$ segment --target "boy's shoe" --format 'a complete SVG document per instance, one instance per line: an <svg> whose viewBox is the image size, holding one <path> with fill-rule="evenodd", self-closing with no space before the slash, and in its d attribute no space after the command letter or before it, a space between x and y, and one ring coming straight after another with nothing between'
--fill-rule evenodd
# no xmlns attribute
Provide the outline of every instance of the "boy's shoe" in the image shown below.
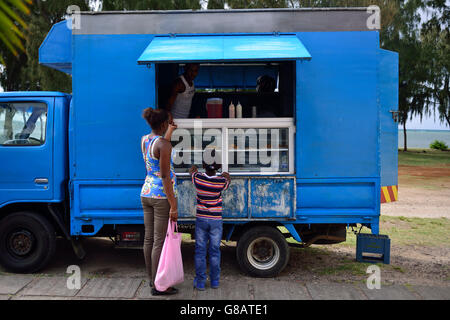
<svg viewBox="0 0 450 320"><path fill-rule="evenodd" d="M194 284L193 282L194 289L196 289L200 291L204 291L205 289L205 284L197 281L198 280L194 279Z"/></svg>
<svg viewBox="0 0 450 320"><path fill-rule="evenodd" d="M211 280L211 288L215 289L219 288L219 280Z"/></svg>

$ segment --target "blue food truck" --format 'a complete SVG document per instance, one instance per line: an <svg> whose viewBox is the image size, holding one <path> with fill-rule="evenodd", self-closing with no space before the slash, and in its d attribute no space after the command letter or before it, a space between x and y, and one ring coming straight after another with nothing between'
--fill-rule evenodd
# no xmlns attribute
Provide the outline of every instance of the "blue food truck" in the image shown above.
<svg viewBox="0 0 450 320"><path fill-rule="evenodd" d="M223 193L224 240L237 241L236 256L241 269L252 276L268 277L277 275L289 262L289 245L285 238L293 237L299 246L345 242L347 227L367 226L375 236L379 234L381 186L397 186L397 127L395 116L398 103L398 54L381 49L379 30L368 23L374 14L365 8L329 8L325 9L289 9L105 12L83 12L71 20L55 24L42 44L39 53L40 64L71 74L73 90L71 95L57 92L4 92L0 97L0 265L13 272L34 272L43 268L54 256L56 236L70 240L78 257L85 255L81 240L86 237L110 237L118 247L139 247L143 240L143 214L139 196L146 173L140 146L141 137L150 131L141 116L144 107L164 107L171 85L189 62L200 64L189 118L176 120L178 127L172 137L178 186L179 224L183 232L191 232L195 217L195 192L187 170L193 164L201 165L204 151L212 148L232 180L230 188ZM276 81L273 90L266 92L256 91L257 81L262 75ZM209 118L206 106L211 98L222 103L221 113ZM229 104L242 106L242 116L236 119L229 112Z"/></svg>

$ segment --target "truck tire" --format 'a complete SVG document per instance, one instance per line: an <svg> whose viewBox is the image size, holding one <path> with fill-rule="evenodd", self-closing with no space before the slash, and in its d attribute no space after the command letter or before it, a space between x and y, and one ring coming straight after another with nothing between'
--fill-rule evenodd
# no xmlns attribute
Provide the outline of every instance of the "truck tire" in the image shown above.
<svg viewBox="0 0 450 320"><path fill-rule="evenodd" d="M286 266L289 260L290 250L285 238L281 232L274 227L264 226L258 226L247 230L242 235L238 241L236 253L239 266L246 273L255 277L273 277L279 274Z"/></svg>
<svg viewBox="0 0 450 320"><path fill-rule="evenodd" d="M51 223L44 217L38 213L28 212L17 212L6 217L0 221L0 264L9 271L16 273L33 273L43 268L51 259L55 253L56 245L56 239L55 230Z"/></svg>

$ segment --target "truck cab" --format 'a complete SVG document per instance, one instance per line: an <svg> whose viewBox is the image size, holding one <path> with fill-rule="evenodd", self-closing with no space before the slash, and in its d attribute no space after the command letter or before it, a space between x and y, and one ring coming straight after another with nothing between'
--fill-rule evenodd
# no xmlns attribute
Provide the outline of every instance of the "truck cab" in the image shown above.
<svg viewBox="0 0 450 320"><path fill-rule="evenodd" d="M32 272L42 267L52 255L55 245L55 231L61 235L61 229L56 221L64 222L64 201L67 195L68 170L67 166L68 132L68 115L71 95L57 92L12 92L0 94L0 157L2 165L0 167L0 263L13 270ZM58 221L52 216L48 207L58 216ZM45 234L40 230L49 230Z"/></svg>

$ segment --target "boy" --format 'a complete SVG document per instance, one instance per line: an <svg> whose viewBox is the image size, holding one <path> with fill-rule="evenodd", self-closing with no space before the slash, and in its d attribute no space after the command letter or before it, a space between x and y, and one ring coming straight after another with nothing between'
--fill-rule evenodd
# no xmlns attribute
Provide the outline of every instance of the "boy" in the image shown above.
<svg viewBox="0 0 450 320"><path fill-rule="evenodd" d="M194 288L201 290L205 290L206 274L206 257L208 241L209 239L209 246L208 251L209 255L211 288L218 288L220 277L220 245L222 237L222 201L221 192L227 189L230 183L230 175L224 171L221 176L216 175L216 170L220 169L220 165L203 163L203 167L206 173L199 173L195 165L189 170L192 180L197 192L197 206L196 215L195 238L196 242L195 247L195 264L196 276L194 280Z"/></svg>

